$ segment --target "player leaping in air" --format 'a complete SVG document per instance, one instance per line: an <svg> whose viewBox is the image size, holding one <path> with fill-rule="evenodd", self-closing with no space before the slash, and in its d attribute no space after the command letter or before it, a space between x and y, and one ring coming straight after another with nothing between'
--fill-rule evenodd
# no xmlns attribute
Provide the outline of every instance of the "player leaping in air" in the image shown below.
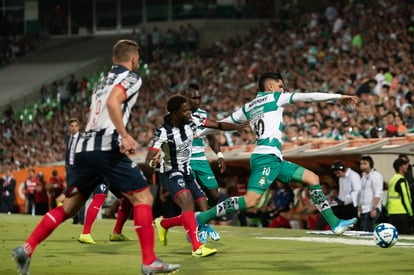
<svg viewBox="0 0 414 275"><path fill-rule="evenodd" d="M275 180L288 184L292 181L300 182L308 186L312 200L336 235L340 235L347 230L357 222L357 218L346 220L340 220L333 213L319 183L319 177L311 171L293 163L283 160L282 151L282 131L283 111L285 106L298 102L321 102L335 100L339 100L343 106L350 104L354 107L358 97L338 94L318 93L293 93L284 91L284 82L280 73L264 73L259 79L259 92L256 98L252 100L226 118L222 122L230 122L238 124L250 120L250 126L256 135L256 146L250 158L251 175L248 184L246 195L242 196L229 198L207 211L196 213L197 224L202 225L215 218L237 211L255 207L264 193ZM200 135L212 134L215 130L205 129Z"/></svg>

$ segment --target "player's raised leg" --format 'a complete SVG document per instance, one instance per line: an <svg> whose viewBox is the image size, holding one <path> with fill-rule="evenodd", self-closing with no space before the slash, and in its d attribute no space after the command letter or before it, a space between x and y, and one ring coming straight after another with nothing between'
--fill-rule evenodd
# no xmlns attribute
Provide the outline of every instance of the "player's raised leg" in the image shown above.
<svg viewBox="0 0 414 275"><path fill-rule="evenodd" d="M334 214L325 196L322 191L321 187L319 183L319 177L315 174L309 170L300 167L296 172L293 178L297 180L301 178L303 183L308 185L312 201L330 226L333 232L337 235L341 235L350 228L357 222L357 218L346 220L342 220L337 218Z"/></svg>

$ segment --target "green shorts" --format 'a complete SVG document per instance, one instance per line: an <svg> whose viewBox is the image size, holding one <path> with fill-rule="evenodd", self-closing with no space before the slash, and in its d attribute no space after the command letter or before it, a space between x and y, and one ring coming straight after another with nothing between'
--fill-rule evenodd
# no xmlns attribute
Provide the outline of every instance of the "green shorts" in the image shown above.
<svg viewBox="0 0 414 275"><path fill-rule="evenodd" d="M274 155L252 154L250 159L251 173L247 189L248 191L252 191L261 195L266 191L275 180L279 181L285 184L289 184L292 180L293 181L301 182L305 169L299 165L280 159Z"/></svg>
<svg viewBox="0 0 414 275"><path fill-rule="evenodd" d="M213 189L218 188L218 185L214 174L210 166L210 163L206 160L192 160L191 159L190 164L194 177L196 180L198 184L207 189Z"/></svg>

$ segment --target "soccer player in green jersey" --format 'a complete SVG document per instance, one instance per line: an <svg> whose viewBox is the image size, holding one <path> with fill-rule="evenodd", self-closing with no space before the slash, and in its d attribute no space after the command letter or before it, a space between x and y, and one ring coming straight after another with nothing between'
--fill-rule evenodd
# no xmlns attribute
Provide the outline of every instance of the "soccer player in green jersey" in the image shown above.
<svg viewBox="0 0 414 275"><path fill-rule="evenodd" d="M282 147L283 111L285 106L298 102L321 102L335 100L339 100L344 107L350 103L353 107L359 98L353 96L324 93L293 93L285 91L283 78L280 73L264 73L259 79L259 92L256 98L245 104L223 121L239 124L250 120L250 126L256 135L256 146L251 156L250 162L251 172L246 195L242 196L229 198L207 211L197 213L196 218L199 225L207 223L212 219L237 211L255 207L264 193L275 180L287 184L292 181L300 182L308 186L312 200L335 234L340 235L347 230L357 222L357 218L346 220L340 220L333 213L319 183L319 177L311 171L293 163L283 160L282 153ZM205 129L199 136L211 134L215 132Z"/></svg>
<svg viewBox="0 0 414 275"><path fill-rule="evenodd" d="M193 139L190 165L195 179L206 194L208 198L208 204L212 206L217 205L219 195L217 182L215 176L205 155L206 144L203 138ZM187 98L193 118L196 119L209 118L208 113L200 108L202 95L199 86L196 84L190 84L184 94ZM217 154L218 160L218 166L220 169L220 173L223 173L226 167L223 154L222 154L220 146L214 135L207 135L206 138L211 149ZM200 230L204 230L212 240L217 241L221 239L219 235L208 223ZM199 208L200 211L207 211L208 209L207 201L200 201ZM200 127L199 131L204 128L205 127Z"/></svg>

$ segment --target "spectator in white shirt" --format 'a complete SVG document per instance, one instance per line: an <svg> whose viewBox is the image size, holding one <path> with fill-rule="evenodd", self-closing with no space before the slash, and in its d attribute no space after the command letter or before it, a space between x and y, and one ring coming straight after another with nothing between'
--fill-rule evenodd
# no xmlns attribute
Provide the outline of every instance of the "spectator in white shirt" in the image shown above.
<svg viewBox="0 0 414 275"><path fill-rule="evenodd" d="M335 175L339 178L339 192L338 196L334 198L334 202L336 202L336 205L332 205L331 207L334 213L338 218L343 219L349 219L353 217L357 216L357 210L358 200L361 189L361 179L359 174L350 168L345 167L343 163L339 161L336 161L332 163L331 169ZM315 226L315 230L323 230L326 225L326 221L321 217Z"/></svg>
<svg viewBox="0 0 414 275"><path fill-rule="evenodd" d="M343 163L339 161L335 161L332 165L331 168L334 173L339 179L339 186L338 205L333 208L335 214L339 217L345 219L346 217L351 218L357 215L357 211L358 199L361 189L361 179L359 174L350 168L345 167Z"/></svg>
<svg viewBox="0 0 414 275"><path fill-rule="evenodd" d="M374 169L374 164L373 159L369 156L362 156L360 160L360 168L362 172L361 180L362 186L361 193L359 197L358 209L358 213L360 218L360 229L363 231L367 231L372 232L375 224L377 220L380 215L382 208L381 199L383 191L383 176L379 172Z"/></svg>

